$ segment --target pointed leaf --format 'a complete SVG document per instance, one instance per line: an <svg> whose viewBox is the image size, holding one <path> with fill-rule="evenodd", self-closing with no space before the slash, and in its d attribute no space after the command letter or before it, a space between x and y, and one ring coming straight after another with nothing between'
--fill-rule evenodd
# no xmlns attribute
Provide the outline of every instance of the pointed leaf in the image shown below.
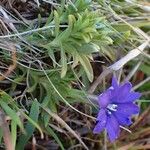
<svg viewBox="0 0 150 150"><path fill-rule="evenodd" d="M66 75L67 69L67 60L66 55L62 46L61 47L61 63L62 67L61 72L61 78L62 78Z"/></svg>
<svg viewBox="0 0 150 150"><path fill-rule="evenodd" d="M79 55L81 56L78 56L81 63L86 73L89 80L90 81L92 82L93 80L93 70L89 60L86 56L83 55Z"/></svg>
<svg viewBox="0 0 150 150"><path fill-rule="evenodd" d="M49 127L46 128L48 134L49 134L54 138L61 148L63 150L65 150L65 148L64 148L62 143L58 137L53 130Z"/></svg>
<svg viewBox="0 0 150 150"><path fill-rule="evenodd" d="M17 150L23 150L28 141L32 135L35 129L35 127L28 119L28 121L25 127L26 133L27 134L23 134L19 137L17 145ZM31 120L32 119L35 123L36 122L38 121L39 113L39 103L38 105L37 101L34 101L31 107L29 116Z"/></svg>
<svg viewBox="0 0 150 150"><path fill-rule="evenodd" d="M59 23L60 25L59 15L55 9L54 13L54 17L55 27L55 36L58 36L59 32Z"/></svg>
<svg viewBox="0 0 150 150"><path fill-rule="evenodd" d="M24 130L23 127L23 125L18 115L17 116L17 112L10 108L5 102L1 101L0 100L0 104L2 108L11 119L23 130Z"/></svg>

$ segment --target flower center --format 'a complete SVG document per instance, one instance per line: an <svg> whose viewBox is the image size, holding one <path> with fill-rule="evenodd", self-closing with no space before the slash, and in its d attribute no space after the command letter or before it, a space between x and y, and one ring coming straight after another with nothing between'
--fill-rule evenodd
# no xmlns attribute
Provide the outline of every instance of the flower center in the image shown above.
<svg viewBox="0 0 150 150"><path fill-rule="evenodd" d="M107 106L107 110L110 115L112 112L113 111L117 111L117 107L119 107L115 104L110 104Z"/></svg>

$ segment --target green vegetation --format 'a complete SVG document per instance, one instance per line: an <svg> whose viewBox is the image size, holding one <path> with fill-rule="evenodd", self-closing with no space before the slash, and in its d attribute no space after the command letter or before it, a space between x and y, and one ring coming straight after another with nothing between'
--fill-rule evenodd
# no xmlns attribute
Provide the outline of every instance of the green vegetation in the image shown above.
<svg viewBox="0 0 150 150"><path fill-rule="evenodd" d="M63 0L51 1L43 0L40 2L36 1L32 1L8 2L4 0L0 4L0 12L2 16L0 19L0 112L0 133L1 149L5 147L9 150L9 145L12 149L21 150L26 149L29 147L40 149L51 149L54 145L54 149L81 149L83 148L92 150L105 148L112 149L118 149L125 145L124 141L132 144L131 148L137 149L136 141L144 150L143 143L138 138L141 133L141 139L146 141L148 136L143 135L150 130L148 126L148 121L150 93L150 71L149 50L148 48L150 39L149 36L150 23L149 19L150 15L150 3L145 1L140 1L130 3L124 0L113 0L109 1L97 0ZM96 115L98 108L95 102L97 95L109 87L112 73L116 75L121 81L129 80L134 84L134 89L142 93L142 99L137 102L141 108L141 113L133 118L134 124L129 128L134 132L131 136L127 133L123 131L119 140L114 144L109 143L103 133L97 136L92 133ZM136 56L128 60L123 60L122 64L126 64L120 69L113 69L108 74L102 73L107 68L126 55L133 49L140 49L140 53ZM98 84L93 93L89 90L96 81ZM101 73L103 78L99 82L97 78ZM144 43L146 43L142 50L138 47ZM145 6L148 6L149 10L145 10Z"/></svg>

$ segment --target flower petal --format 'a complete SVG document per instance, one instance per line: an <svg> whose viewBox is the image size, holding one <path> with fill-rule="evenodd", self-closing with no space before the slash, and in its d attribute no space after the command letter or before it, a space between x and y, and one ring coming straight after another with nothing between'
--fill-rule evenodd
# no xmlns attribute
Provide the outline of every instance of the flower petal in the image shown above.
<svg viewBox="0 0 150 150"><path fill-rule="evenodd" d="M109 115L108 114L107 121L106 127L109 138L111 142L112 142L117 139L118 136L120 132L119 124L117 120L114 116L113 114Z"/></svg>
<svg viewBox="0 0 150 150"><path fill-rule="evenodd" d="M131 83L129 82L126 83L122 85L122 86L117 89L114 89L114 91L112 91L112 97L113 95L112 101L117 103L121 103L124 98L125 100L125 98L129 93L132 87Z"/></svg>
<svg viewBox="0 0 150 150"><path fill-rule="evenodd" d="M113 76L112 81L112 87L114 88L118 88L119 86L116 78Z"/></svg>
<svg viewBox="0 0 150 150"><path fill-rule="evenodd" d="M106 108L109 103L111 103L110 99L111 101L111 90L109 89L105 91L105 92L98 96L99 102L98 100L100 107L101 108Z"/></svg>
<svg viewBox="0 0 150 150"><path fill-rule="evenodd" d="M98 122L95 127L93 131L93 133L97 134L96 133L98 134L99 133L105 128L107 120L107 116L105 110L103 109L101 109L98 114L97 120Z"/></svg>
<svg viewBox="0 0 150 150"><path fill-rule="evenodd" d="M106 110L104 109L100 109L99 114L98 112L97 119L98 121L105 120L107 119Z"/></svg>
<svg viewBox="0 0 150 150"><path fill-rule="evenodd" d="M121 114L127 117L133 114L135 114L139 113L139 107L136 105L132 103L126 103L122 104L118 104L117 107L118 105L116 113Z"/></svg>
<svg viewBox="0 0 150 150"><path fill-rule="evenodd" d="M130 92L121 102L127 103L132 102L140 98L141 96L142 95L138 92Z"/></svg>
<svg viewBox="0 0 150 150"><path fill-rule="evenodd" d="M93 131L94 134L98 134L102 132L104 130L105 126L104 124L99 121L96 125Z"/></svg>
<svg viewBox="0 0 150 150"><path fill-rule="evenodd" d="M121 96L126 96L126 93L127 95L130 91L132 87L132 84L129 82L128 82L124 84L119 88L119 90L121 93L120 92Z"/></svg>
<svg viewBox="0 0 150 150"><path fill-rule="evenodd" d="M128 125L128 126L132 124L132 122L130 118L116 112L113 113L113 114L116 118L119 124L122 125Z"/></svg>

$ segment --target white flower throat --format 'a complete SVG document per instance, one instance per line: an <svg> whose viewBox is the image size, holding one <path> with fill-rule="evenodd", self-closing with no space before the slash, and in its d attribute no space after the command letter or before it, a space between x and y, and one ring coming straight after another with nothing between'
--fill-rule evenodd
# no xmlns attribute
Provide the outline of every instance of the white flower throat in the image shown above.
<svg viewBox="0 0 150 150"><path fill-rule="evenodd" d="M108 113L111 114L111 111L117 111L117 107L119 107L115 104L109 104L107 107Z"/></svg>

